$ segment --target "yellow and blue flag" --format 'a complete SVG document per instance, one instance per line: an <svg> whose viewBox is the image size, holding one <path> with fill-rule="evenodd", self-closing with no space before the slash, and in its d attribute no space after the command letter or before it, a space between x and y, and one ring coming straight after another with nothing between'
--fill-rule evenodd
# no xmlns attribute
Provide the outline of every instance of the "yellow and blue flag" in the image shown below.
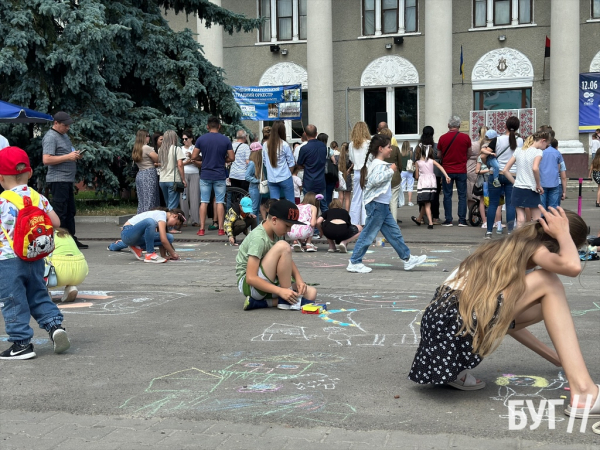
<svg viewBox="0 0 600 450"><path fill-rule="evenodd" d="M463 82L464 80L464 68L463 51L463 47L461 44L460 62L460 74L462 77Z"/></svg>

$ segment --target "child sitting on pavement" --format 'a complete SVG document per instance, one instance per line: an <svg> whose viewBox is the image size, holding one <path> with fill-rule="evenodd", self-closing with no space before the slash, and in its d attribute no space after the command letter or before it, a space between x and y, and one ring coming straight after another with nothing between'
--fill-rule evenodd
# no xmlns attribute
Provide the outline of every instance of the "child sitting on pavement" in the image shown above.
<svg viewBox="0 0 600 450"><path fill-rule="evenodd" d="M11 360L24 360L34 358L36 354L31 340L34 333L29 324L31 316L37 321L40 327L47 331L53 343L55 353L63 353L71 346L66 331L62 326L63 316L48 294L44 279L45 264L43 259L29 261L19 258L13 249L17 219L20 211L15 204L6 198L9 192L4 192L0 201L0 271L2 278L0 285L0 296L5 327L11 347L0 354L0 359ZM60 220L46 198L27 186L27 182L32 176L28 155L24 150L16 147L8 147L0 151L0 184L4 189L20 196L32 199L32 205L42 209L49 217L53 226L58 228Z"/></svg>
<svg viewBox="0 0 600 450"><path fill-rule="evenodd" d="M239 203L233 203L226 215L224 222L224 228L229 240L230 245L237 246L236 239L235 237L243 232L246 236L249 233L248 228L252 229L256 228L256 215L253 214L253 207L251 197L243 197Z"/></svg>
<svg viewBox="0 0 600 450"><path fill-rule="evenodd" d="M317 226L322 234L328 241L329 247L328 252L333 253L338 252L347 253L347 246L349 242L358 238L362 229L361 225L352 225L349 213L344 208L341 199L333 199L329 205L329 209L317 220Z"/></svg>
<svg viewBox="0 0 600 450"><path fill-rule="evenodd" d="M88 265L84 256L78 248L74 240L67 230L62 228L57 228L55 231L55 249L48 258L51 262L55 269L57 281L57 286L66 286L60 302L71 302L76 299L78 292L77 286L83 282L88 274Z"/></svg>
<svg viewBox="0 0 600 450"><path fill-rule="evenodd" d="M305 283L292 259L292 253L290 247L283 238L293 224L304 224L298 220L299 210L295 204L284 199L275 202L270 206L267 218L245 238L240 246L236 261L236 274L239 290L246 298L244 305L244 310L249 310L274 306L286 310L299 310L303 303L311 303L315 301L317 293L316 289Z"/></svg>
<svg viewBox="0 0 600 450"><path fill-rule="evenodd" d="M318 204L323 197L320 193L318 195L313 192L307 192L302 201L298 206L299 212L299 220L303 225L293 225L290 232L287 233L289 238L293 239L292 249L296 252L306 251L309 252L317 252L316 246L311 242L313 237L313 230L317 223L317 218L319 214Z"/></svg>

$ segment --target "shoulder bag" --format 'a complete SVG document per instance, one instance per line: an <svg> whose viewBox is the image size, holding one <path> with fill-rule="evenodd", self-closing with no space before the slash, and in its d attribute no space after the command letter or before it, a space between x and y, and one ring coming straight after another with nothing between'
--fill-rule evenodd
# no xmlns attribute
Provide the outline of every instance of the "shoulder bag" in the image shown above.
<svg viewBox="0 0 600 450"><path fill-rule="evenodd" d="M338 167L331 159L330 148L327 149L327 154L325 170L325 175L326 181L333 182L338 181L339 177L339 171Z"/></svg>
<svg viewBox="0 0 600 450"><path fill-rule="evenodd" d="M185 186L182 181L178 182L176 180L176 176L178 168L177 165L177 151L180 147L174 147L174 169L173 167L174 175L174 182L172 187L171 188L172 191L179 193L183 193L185 190Z"/></svg>
<svg viewBox="0 0 600 450"><path fill-rule="evenodd" d="M261 195L264 194L268 194L269 192L268 180L263 180L264 172L264 164L261 171L261 175L259 183L259 192Z"/></svg>

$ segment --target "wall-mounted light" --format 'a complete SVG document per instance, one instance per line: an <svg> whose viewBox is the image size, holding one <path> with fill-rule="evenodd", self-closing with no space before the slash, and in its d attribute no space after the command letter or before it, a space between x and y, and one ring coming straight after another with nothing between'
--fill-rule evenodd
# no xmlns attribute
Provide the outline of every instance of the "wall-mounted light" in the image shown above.
<svg viewBox="0 0 600 450"><path fill-rule="evenodd" d="M400 36L396 36L398 37L394 37L394 43L397 45L402 45L404 41L404 37Z"/></svg>
<svg viewBox="0 0 600 450"><path fill-rule="evenodd" d="M270 51L273 53L278 53L280 50L280 46L278 45L270 45Z"/></svg>
<svg viewBox="0 0 600 450"><path fill-rule="evenodd" d="M500 35L498 38L499 41L502 42L506 41L506 35Z"/></svg>
<svg viewBox="0 0 600 450"><path fill-rule="evenodd" d="M390 49L392 49L392 44L388 43L385 45L385 48L389 50Z"/></svg>
<svg viewBox="0 0 600 450"><path fill-rule="evenodd" d="M288 54L288 50L284 48L284 49L281 50L281 55L285 55L284 56Z"/></svg>

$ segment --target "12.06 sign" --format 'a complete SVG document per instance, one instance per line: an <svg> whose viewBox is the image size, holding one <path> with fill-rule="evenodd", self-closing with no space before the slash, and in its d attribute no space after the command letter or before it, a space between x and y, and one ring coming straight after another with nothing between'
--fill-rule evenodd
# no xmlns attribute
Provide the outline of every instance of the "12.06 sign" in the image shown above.
<svg viewBox="0 0 600 450"><path fill-rule="evenodd" d="M580 74L579 97L579 131L582 133L589 133L593 132L600 127L600 73L586 73Z"/></svg>

